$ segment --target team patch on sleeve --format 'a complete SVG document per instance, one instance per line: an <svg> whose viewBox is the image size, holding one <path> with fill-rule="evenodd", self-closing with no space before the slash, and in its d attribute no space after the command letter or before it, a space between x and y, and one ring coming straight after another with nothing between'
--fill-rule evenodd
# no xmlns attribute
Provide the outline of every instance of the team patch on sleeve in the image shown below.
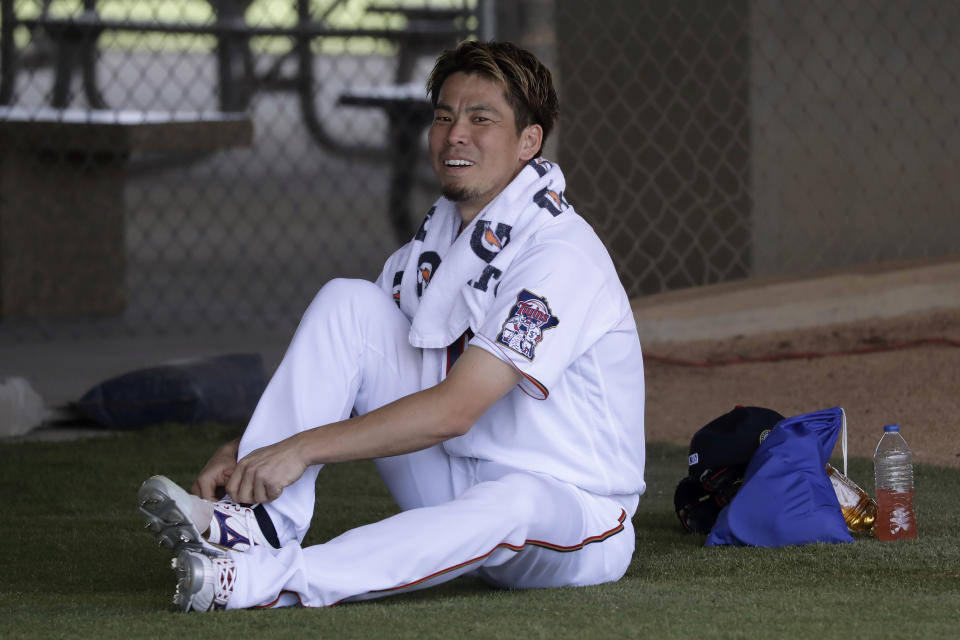
<svg viewBox="0 0 960 640"><path fill-rule="evenodd" d="M511 308L509 315L496 339L498 343L505 345L529 359L533 360L536 347L543 338L543 332L558 325L559 319L552 314L546 299L524 289L518 294L516 304Z"/></svg>

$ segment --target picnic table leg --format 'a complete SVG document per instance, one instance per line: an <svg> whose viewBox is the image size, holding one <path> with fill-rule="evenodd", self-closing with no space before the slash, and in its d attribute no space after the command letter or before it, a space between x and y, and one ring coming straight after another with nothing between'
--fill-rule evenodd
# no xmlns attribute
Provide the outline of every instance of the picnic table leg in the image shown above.
<svg viewBox="0 0 960 640"><path fill-rule="evenodd" d="M416 120L420 114L416 108L404 108L398 107L387 109L391 155L391 173L389 203L389 217L396 241L402 244L408 241L413 231L413 217L411 209L410 198L417 161L418 141L418 133L423 129L416 124ZM418 56L409 47L401 47L397 57L397 65L394 77L396 85L405 84L411 81Z"/></svg>
<svg viewBox="0 0 960 640"><path fill-rule="evenodd" d="M388 201L389 211L388 216L396 241L402 244L408 241L413 231L413 222L410 199L419 149L419 140L427 121L429 113L422 105L396 104L386 110L388 116L391 157L391 174Z"/></svg>
<svg viewBox="0 0 960 640"><path fill-rule="evenodd" d="M0 5L0 105L9 105L12 99L15 82L16 68L15 64L14 21L13 0L1 0Z"/></svg>
<svg viewBox="0 0 960 640"><path fill-rule="evenodd" d="M55 68L54 83L51 99L51 107L62 108L69 106L71 84L73 71L80 63L85 94L92 108L105 108L106 104L96 84L97 43L103 28L86 28L70 25L59 25L55 27L51 25L47 29L53 41L57 43L55 50ZM95 9L84 9L95 13Z"/></svg>
<svg viewBox="0 0 960 640"><path fill-rule="evenodd" d="M63 37L59 39L55 54L55 67L53 88L50 103L55 108L64 108L69 105L72 74L80 48L75 39L71 35L64 33Z"/></svg>
<svg viewBox="0 0 960 640"><path fill-rule="evenodd" d="M109 108L98 87L96 67L98 55L97 44L100 32L99 30L90 35L81 38L80 45L80 62L84 92L90 107L96 109L104 109ZM96 0L84 0L84 13L89 15L96 16ZM44 7L44 12L48 9L49 2L47 0Z"/></svg>
<svg viewBox="0 0 960 640"><path fill-rule="evenodd" d="M97 47L98 35L93 35L80 39L79 61L81 69L84 92L90 107L94 109L108 109L109 107L100 90L97 79L97 69L98 51Z"/></svg>
<svg viewBox="0 0 960 640"><path fill-rule="evenodd" d="M248 108L255 89L254 66L249 36L237 34L223 34L218 36L216 52L217 58L219 85L219 103L221 111L243 111ZM215 13L218 23L245 25L245 14L252 0L209 0Z"/></svg>

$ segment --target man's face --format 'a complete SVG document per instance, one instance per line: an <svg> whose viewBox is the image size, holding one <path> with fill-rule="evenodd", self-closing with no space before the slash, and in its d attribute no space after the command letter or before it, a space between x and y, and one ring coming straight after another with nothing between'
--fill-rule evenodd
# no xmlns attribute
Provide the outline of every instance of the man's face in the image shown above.
<svg viewBox="0 0 960 640"><path fill-rule="evenodd" d="M432 127L429 133L429 147L435 172L440 182L443 195L458 204L464 223L471 221L477 213L507 186L539 149L543 131L539 125L528 126L518 136L513 109L508 105L502 86L482 76L457 72L447 78L440 89Z"/></svg>

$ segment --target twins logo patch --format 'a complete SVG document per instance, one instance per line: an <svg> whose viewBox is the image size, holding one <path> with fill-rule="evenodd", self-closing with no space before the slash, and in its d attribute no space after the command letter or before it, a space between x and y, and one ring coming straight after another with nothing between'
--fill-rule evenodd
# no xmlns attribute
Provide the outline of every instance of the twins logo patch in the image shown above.
<svg viewBox="0 0 960 640"><path fill-rule="evenodd" d="M509 315L496 339L498 343L505 345L529 359L533 361L535 348L543 338L543 332L558 325L559 319L552 314L546 299L524 289L518 294L516 303L512 308Z"/></svg>

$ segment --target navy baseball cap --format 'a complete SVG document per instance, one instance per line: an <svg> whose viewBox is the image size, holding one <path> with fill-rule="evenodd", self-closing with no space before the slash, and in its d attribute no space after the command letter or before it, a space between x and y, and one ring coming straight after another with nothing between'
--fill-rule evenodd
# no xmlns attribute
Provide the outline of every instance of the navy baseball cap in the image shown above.
<svg viewBox="0 0 960 640"><path fill-rule="evenodd" d="M729 466L746 466L768 433L784 416L777 412L768 408L738 406L733 410L714 419L695 433L691 441L688 460L690 478L702 482L712 473Z"/></svg>

